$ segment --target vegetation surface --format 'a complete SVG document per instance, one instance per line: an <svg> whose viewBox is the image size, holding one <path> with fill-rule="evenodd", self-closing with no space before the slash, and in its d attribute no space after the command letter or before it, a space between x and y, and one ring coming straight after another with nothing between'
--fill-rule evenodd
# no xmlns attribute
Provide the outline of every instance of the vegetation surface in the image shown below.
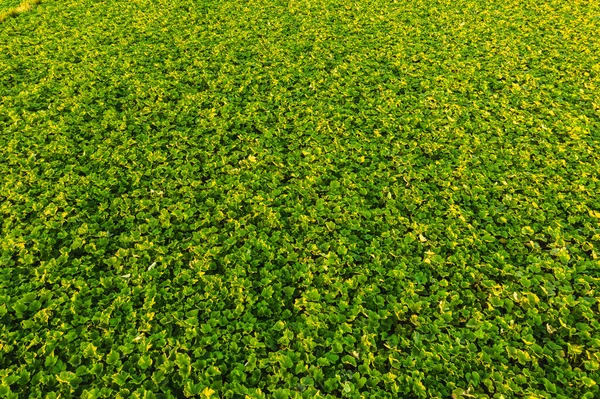
<svg viewBox="0 0 600 399"><path fill-rule="evenodd" d="M16 7L20 5L21 1L22 0L0 0L0 12L8 10Z"/></svg>
<svg viewBox="0 0 600 399"><path fill-rule="evenodd" d="M40 0L0 0L0 23L11 17L17 16L22 13L29 11L36 5L39 4Z"/></svg>
<svg viewBox="0 0 600 399"><path fill-rule="evenodd" d="M599 398L600 389L600 2L591 0L321 0L138 0L132 1L48 0L0 25L0 397L15 398L429 398Z"/></svg>

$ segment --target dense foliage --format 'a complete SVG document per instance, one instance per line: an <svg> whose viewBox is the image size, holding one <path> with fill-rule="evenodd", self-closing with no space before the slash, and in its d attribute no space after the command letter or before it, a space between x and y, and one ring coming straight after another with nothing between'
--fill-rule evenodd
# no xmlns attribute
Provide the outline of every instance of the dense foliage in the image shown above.
<svg viewBox="0 0 600 399"><path fill-rule="evenodd" d="M39 4L40 0L0 0L0 24L9 18L10 18L31 10L35 5Z"/></svg>
<svg viewBox="0 0 600 399"><path fill-rule="evenodd" d="M22 0L0 0L0 20L1 22L2 15L6 14L7 15L13 10L20 5L21 1Z"/></svg>
<svg viewBox="0 0 600 399"><path fill-rule="evenodd" d="M33 10L0 24L0 397L15 398L263 398L429 398L599 398L600 375L600 2L569 0L321 0L137 0L133 1L47 0Z"/></svg>
<svg viewBox="0 0 600 399"><path fill-rule="evenodd" d="M0 0L0 12L6 11L14 8L21 4L21 0Z"/></svg>

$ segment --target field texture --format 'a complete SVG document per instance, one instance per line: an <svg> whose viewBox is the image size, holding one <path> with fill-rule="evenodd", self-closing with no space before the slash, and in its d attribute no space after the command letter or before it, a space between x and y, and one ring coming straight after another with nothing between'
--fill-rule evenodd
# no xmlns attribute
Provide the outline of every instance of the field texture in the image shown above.
<svg viewBox="0 0 600 399"><path fill-rule="evenodd" d="M16 7L19 6L22 0L0 0L0 12L2 12Z"/></svg>
<svg viewBox="0 0 600 399"><path fill-rule="evenodd" d="M11 11L18 7L21 3L22 0L0 0L0 21L2 21L7 18Z"/></svg>
<svg viewBox="0 0 600 399"><path fill-rule="evenodd" d="M29 11L38 4L40 3L40 0L0 0L0 23L2 23L9 18L17 16L25 12Z"/></svg>
<svg viewBox="0 0 600 399"><path fill-rule="evenodd" d="M321 0L196 0L48 0L0 25L0 397L13 398L588 398L600 398L600 12L599 1L555 0Z"/></svg>

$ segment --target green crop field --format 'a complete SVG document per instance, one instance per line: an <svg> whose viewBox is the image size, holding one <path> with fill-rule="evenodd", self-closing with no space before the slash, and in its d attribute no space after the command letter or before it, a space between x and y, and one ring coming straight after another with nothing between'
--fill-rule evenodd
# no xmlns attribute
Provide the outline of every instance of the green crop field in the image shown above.
<svg viewBox="0 0 600 399"><path fill-rule="evenodd" d="M15 7L19 6L22 1L23 0L0 0L0 12L6 11Z"/></svg>
<svg viewBox="0 0 600 399"><path fill-rule="evenodd" d="M0 0L0 24L9 18L17 16L25 12L29 11L36 5L40 3L40 0Z"/></svg>
<svg viewBox="0 0 600 399"><path fill-rule="evenodd" d="M21 3L22 0L0 0L0 21L2 21L7 18L11 10L13 10L18 7Z"/></svg>
<svg viewBox="0 0 600 399"><path fill-rule="evenodd" d="M0 22L0 398L391 398L521 398L600 399L600 0L44 0ZM0 14L26 2L0 0Z"/></svg>

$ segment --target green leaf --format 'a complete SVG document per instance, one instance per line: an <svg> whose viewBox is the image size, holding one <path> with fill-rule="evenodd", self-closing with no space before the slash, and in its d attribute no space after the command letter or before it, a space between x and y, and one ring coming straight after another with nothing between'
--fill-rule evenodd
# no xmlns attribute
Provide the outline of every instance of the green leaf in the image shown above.
<svg viewBox="0 0 600 399"><path fill-rule="evenodd" d="M144 370L151 366L153 362L149 355L143 355L142 357L141 355L137 363L140 368Z"/></svg>

